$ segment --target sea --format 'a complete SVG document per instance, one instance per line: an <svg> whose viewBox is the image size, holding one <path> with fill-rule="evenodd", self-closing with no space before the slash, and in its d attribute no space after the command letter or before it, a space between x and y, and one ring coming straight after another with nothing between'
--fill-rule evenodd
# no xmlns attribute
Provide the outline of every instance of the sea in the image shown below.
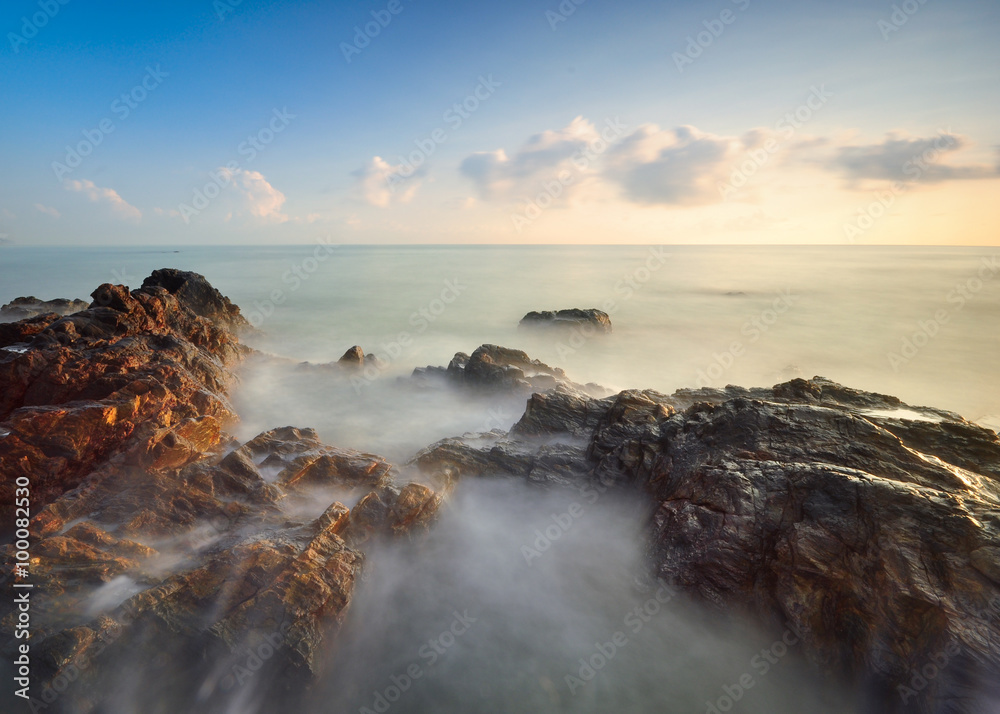
<svg viewBox="0 0 1000 714"><path fill-rule="evenodd" d="M851 387L893 395L912 405L944 408L993 429L1000 429L1000 250L989 248L815 246L351 246L318 242L312 245L252 247L39 248L0 246L0 303L20 296L85 298L103 282L138 286L153 269L168 267L197 271L235 302L256 328L245 340L268 357L248 360L232 395L240 440L277 426L313 427L331 445L375 453L403 465L422 448L445 437L511 427L523 412L523 400L469 400L451 391L412 388L414 368L447 365L454 355L488 343L521 349L582 384L671 391L696 386L764 386L817 374ZM383 545L367 554L365 576L306 707L317 712L613 711L622 712L861 712L855 695L814 674L790 634L726 619L646 582L646 505L610 494L591 504L575 493L528 491L523 483L485 479L459 483L427 541ZM518 323L528 311L598 308L610 314L613 332L525 330ZM337 361L354 344L380 359L347 380L335 370L303 368ZM255 712L256 688L283 685L259 680L233 690L228 711ZM582 509L584 516L532 560L540 535ZM140 681L145 674L140 670L108 675Z"/></svg>
<svg viewBox="0 0 1000 714"><path fill-rule="evenodd" d="M313 245L258 247L108 248L0 247L0 303L21 296L87 298L93 289L106 282L137 287L154 268L172 267L199 272L241 308L259 331L246 340L256 348L297 362L330 363L356 344L383 363L365 376L365 385L386 384L422 365L447 365L453 355L489 343L521 349L580 383L596 383L611 389L642 388L668 392L694 386L768 386L797 377L823 376L851 387L894 395L908 403L951 410L968 419L1000 429L1000 248L820 246L356 246L318 242ZM611 318L614 333L607 336L584 332L551 334L517 327L526 312L572 308L602 308ZM266 423L244 402L252 431ZM364 405L353 387L348 400ZM253 391L256 380L249 374L246 387Z"/></svg>

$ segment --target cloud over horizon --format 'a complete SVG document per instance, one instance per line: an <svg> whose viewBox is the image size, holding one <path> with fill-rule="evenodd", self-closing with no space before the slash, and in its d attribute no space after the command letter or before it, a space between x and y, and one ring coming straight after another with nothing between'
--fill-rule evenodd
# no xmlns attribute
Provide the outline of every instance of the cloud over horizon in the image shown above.
<svg viewBox="0 0 1000 714"><path fill-rule="evenodd" d="M594 153L603 139L594 124L578 115L564 128L557 130L547 130L531 136L511 157L502 149L472 153L460 163L459 172L473 183L483 200L507 200L536 194L542 187L542 182L556 179L560 172L568 171L578 179L579 175L589 173L592 168L581 160L589 149Z"/></svg>
<svg viewBox="0 0 1000 714"><path fill-rule="evenodd" d="M124 219L139 221L142 216L141 211L124 200L114 189L98 187L91 180L67 180L64 184L67 190L84 193L91 202L108 204L115 214Z"/></svg>
<svg viewBox="0 0 1000 714"><path fill-rule="evenodd" d="M51 216L55 218L61 218L61 213L57 209L53 207L47 206L41 203L32 204L36 210L40 212Z"/></svg>
<svg viewBox="0 0 1000 714"><path fill-rule="evenodd" d="M635 203L650 205L696 205L721 201L718 183L727 180L740 151L751 148L735 137L723 137L703 132L692 126L684 125L672 130L663 130L654 124L643 124L609 151L604 175L620 187L623 197Z"/></svg>
<svg viewBox="0 0 1000 714"><path fill-rule="evenodd" d="M423 175L421 170L413 171L400 164L396 165L390 164L379 156L375 156L366 165L352 173L356 180L356 189L361 199L370 205L383 208L395 203L407 203L413 198L421 183L419 177Z"/></svg>
<svg viewBox="0 0 1000 714"><path fill-rule="evenodd" d="M952 180L995 178L1000 176L1000 171L997 166L975 165L956 166L943 163L947 155L968 147L969 143L966 138L949 132L940 132L936 137L922 138L909 138L898 132L890 132L882 142L873 144L843 146L838 148L834 156L827 164L829 169L841 172L851 188L866 180L887 181L898 181L919 180L928 183L937 183Z"/></svg>
<svg viewBox="0 0 1000 714"><path fill-rule="evenodd" d="M289 220L289 216L282 212L282 208L286 200L284 193L272 186L260 172L243 169L231 170L225 167L218 169L232 181L232 185L241 196L245 199L244 206L252 216L268 221L282 223Z"/></svg>

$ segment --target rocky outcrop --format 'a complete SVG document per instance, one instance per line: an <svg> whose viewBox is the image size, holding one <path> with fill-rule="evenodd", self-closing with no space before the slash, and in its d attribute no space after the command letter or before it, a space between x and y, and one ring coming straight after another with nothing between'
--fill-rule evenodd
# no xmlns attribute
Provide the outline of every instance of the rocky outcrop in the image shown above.
<svg viewBox="0 0 1000 714"><path fill-rule="evenodd" d="M360 346L355 345L347 350L344 354L338 361L339 364L349 367L363 366L365 359L364 352Z"/></svg>
<svg viewBox="0 0 1000 714"><path fill-rule="evenodd" d="M526 395L553 389L559 385L587 394L601 396L607 394L607 390L596 384L581 385L571 381L562 369L552 367L530 357L523 351L485 343L470 355L460 352L455 355L447 367L427 367L414 370L413 376L419 380L442 380L461 388L479 392L500 392Z"/></svg>
<svg viewBox="0 0 1000 714"><path fill-rule="evenodd" d="M44 666L35 671L44 684L69 671L77 671L74 703L82 709L108 703L107 692L114 693L116 664L153 650L184 659L216 661L216 668L206 672L194 667L178 679L148 685L140 692L131 692L129 706L144 708L226 697L245 664L246 652L265 642L281 655L268 664L272 674L291 684L305 684L315 669L322 641L342 622L364 563L361 547L371 538L404 535L429 526L441 501L440 495L419 484L393 487L389 465L380 458L324 446L312 430L287 427L266 432L236 449L181 468L140 467L127 456L112 461L71 494L47 506L33 521L40 539L34 547L31 580L35 585L35 608L44 613L36 637ZM351 508L336 500L317 514L300 508L333 486L346 495L353 489L367 493ZM117 583L119 602L95 603L94 588L103 585L114 598ZM3 613L5 626L14 613Z"/></svg>
<svg viewBox="0 0 1000 714"><path fill-rule="evenodd" d="M603 334L610 334L612 330L612 325L609 315L605 312L594 308L588 309L573 308L554 311L533 311L526 314L519 323L519 327L526 328L553 328L568 329L577 328L586 332L592 331Z"/></svg>
<svg viewBox="0 0 1000 714"><path fill-rule="evenodd" d="M147 286L131 292L123 286L103 285L93 292L94 301L88 309L63 317L47 315L8 325L0 333L0 426L6 434L0 441L0 470L10 477L0 484L0 500L5 510L11 508L13 480L20 475L31 478L34 507L41 507L79 484L83 477L131 443L155 440L180 441L193 431L192 422L215 425L215 430L200 431L196 449L205 449L234 416L225 394L235 379L231 370L248 352L232 331L244 323L236 310L234 314L202 276L174 271L156 271L186 278L187 284L169 283L176 293L147 280ZM3 529L12 522L4 517Z"/></svg>
<svg viewBox="0 0 1000 714"><path fill-rule="evenodd" d="M639 489L650 497L654 510L648 526L656 574L677 584L699 599L726 609L747 611L776 627L792 626L804 639L811 657L825 672L865 683L878 711L977 711L976 693L993 686L1000 664L1000 584L996 559L1000 542L1000 440L995 433L940 410L910 407L891 397L853 390L819 378L789 382L770 389L685 390L669 396L650 391L629 391L599 401L564 391L533 395L522 418L508 434L494 433L486 443L452 438L423 451L414 461L423 469L452 477L509 474L541 483L593 482L601 487Z"/></svg>
<svg viewBox="0 0 1000 714"><path fill-rule="evenodd" d="M192 702L220 709L245 676L277 677L265 700L272 707L312 676L322 644L343 619L364 564L364 545L373 538L405 537L426 528L435 517L442 495L416 483L399 485L391 465L379 457L324 445L312 429L277 428L239 445L225 433L235 417L227 401L236 366L250 353L236 335L246 324L238 310L200 275L165 269L153 273L138 290L102 284L88 309L63 318L50 314L9 325L0 335L0 489L5 509L13 506L15 478L25 476L31 485L32 675L36 694L60 698L60 711L189 711ZM181 664L177 676L135 684L118 674L138 659L158 658ZM17 613L11 598L0 603L0 625L12 632ZM267 667L247 667L247 656L268 647ZM5 562L14 561L14 545L0 547ZM15 522L4 513L4 528Z"/></svg>
<svg viewBox="0 0 1000 714"><path fill-rule="evenodd" d="M53 314L60 316L71 314L85 309L90 305L86 301L61 298L50 300L42 300L33 296L15 298L9 303L0 306L0 320L7 320L14 321L32 318L47 314Z"/></svg>

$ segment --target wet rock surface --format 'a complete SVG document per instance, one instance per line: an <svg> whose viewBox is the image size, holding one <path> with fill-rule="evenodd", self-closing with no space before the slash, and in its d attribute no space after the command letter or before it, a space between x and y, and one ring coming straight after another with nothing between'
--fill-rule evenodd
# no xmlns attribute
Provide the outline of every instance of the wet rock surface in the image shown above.
<svg viewBox="0 0 1000 714"><path fill-rule="evenodd" d="M680 586L697 599L731 611L743 611L777 627L792 626L803 636L811 659L828 675L863 684L874 711L980 711L976 696L994 687L1000 666L1000 582L996 559L1000 531L1000 441L996 433L939 410L907 406L893 397L853 390L821 378L793 381L768 389L683 390L673 395L631 390L605 399L590 399L563 389L530 397L524 416L509 432L444 441L421 452L414 461L423 469L453 478L510 475L541 483L592 483L604 488L638 489L652 499L651 556L658 575ZM919 673L932 665L933 679Z"/></svg>

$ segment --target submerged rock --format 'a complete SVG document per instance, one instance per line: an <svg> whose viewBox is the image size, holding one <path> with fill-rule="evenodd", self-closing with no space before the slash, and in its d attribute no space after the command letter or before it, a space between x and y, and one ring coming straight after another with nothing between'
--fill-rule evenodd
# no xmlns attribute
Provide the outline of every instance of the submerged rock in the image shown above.
<svg viewBox="0 0 1000 714"><path fill-rule="evenodd" d="M519 323L519 327L579 328L585 330L595 330L600 333L608 334L612 333L612 325L609 315L605 312L594 308L588 309L573 308L554 311L533 311L526 314Z"/></svg>

